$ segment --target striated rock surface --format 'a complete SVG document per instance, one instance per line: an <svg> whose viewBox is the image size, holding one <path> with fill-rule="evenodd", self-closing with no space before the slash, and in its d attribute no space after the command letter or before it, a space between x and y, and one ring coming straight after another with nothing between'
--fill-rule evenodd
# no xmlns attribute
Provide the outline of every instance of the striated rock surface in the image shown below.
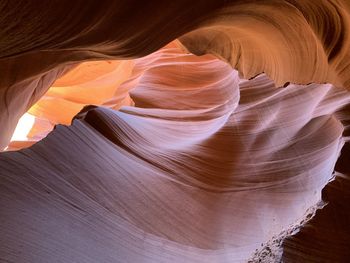
<svg viewBox="0 0 350 263"><path fill-rule="evenodd" d="M349 19L350 5L346 0L260 1L161 1L4 1L0 3L0 148L8 151L0 154L0 262L274 262L345 262L349 259L348 244L350 239L348 206L350 161L348 152L349 102ZM31 121L30 127L19 140L13 135L19 120L24 113Z"/></svg>
<svg viewBox="0 0 350 263"><path fill-rule="evenodd" d="M0 70L5 77L0 80L0 97L12 102L16 87L28 86L29 79L42 77L59 66L70 65L80 61L101 59L132 58L145 55L155 51L179 36L181 41L194 54L211 53L227 61L234 67L238 69L245 78L250 78L265 71L279 86L287 82L305 84L313 82L323 83L327 82L349 89L349 49L348 45L349 5L346 1L311 0L295 1L258 1L254 0L244 1L197 1L190 4L186 1L182 0L169 4L162 1L149 1L145 2L120 0L91 2L62 0L58 3L43 1L34 3L21 1L4 1L0 4L1 22L4 25L0 31L1 40L0 51ZM15 126L3 113L0 118L1 126L6 126L1 136L2 140L1 147L5 147ZM11 120L17 121L27 108L21 109L2 106L1 113L7 110ZM46 90L51 85L46 86L35 90ZM30 92L25 97L31 97Z"/></svg>

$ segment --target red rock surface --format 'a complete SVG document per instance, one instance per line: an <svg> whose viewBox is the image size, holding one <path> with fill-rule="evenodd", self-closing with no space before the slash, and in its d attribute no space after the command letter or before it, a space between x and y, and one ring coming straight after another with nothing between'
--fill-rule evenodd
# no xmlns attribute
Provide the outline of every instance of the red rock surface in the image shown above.
<svg viewBox="0 0 350 263"><path fill-rule="evenodd" d="M0 148L8 151L0 154L0 262L275 262L347 262L349 258L348 245L350 238L348 206L350 161L348 151L349 101L349 19L350 5L345 1L173 1L60 1L0 2L0 100ZM25 112L33 122L20 139L12 135L19 120ZM312 214L321 200L326 204Z"/></svg>

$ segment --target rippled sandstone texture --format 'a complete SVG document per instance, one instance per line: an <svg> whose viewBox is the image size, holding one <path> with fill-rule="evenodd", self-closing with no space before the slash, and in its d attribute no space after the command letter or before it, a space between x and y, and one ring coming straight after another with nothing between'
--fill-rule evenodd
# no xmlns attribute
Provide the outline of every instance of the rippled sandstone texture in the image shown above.
<svg viewBox="0 0 350 263"><path fill-rule="evenodd" d="M329 203L296 234L283 241L283 261L288 262L346 262L349 236L348 221L348 173L349 159L347 141L349 90L348 48L349 6L346 1L195 1L175 1L171 3L151 1L101 1L92 3L61 1L1 2L0 80L0 147L7 146L18 120L27 110L37 118L30 142L12 142L9 147L13 150L28 146L46 135L54 124L67 124L76 115L71 126L59 126L43 140L28 149L0 154L1 197L0 257L3 262L47 262L48 258L60 262L246 262L258 247L302 219L306 210L322 199ZM287 82L305 84L313 82L332 84L282 85ZM180 39L148 56L142 57L157 50L176 38ZM81 108L90 103L101 107L87 107L77 115ZM334 181L325 186L333 178L334 166L338 173Z"/></svg>

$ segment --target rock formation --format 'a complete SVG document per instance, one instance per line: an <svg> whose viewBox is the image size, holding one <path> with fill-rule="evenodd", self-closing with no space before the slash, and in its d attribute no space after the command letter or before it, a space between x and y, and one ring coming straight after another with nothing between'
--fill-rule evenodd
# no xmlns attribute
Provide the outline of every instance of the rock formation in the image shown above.
<svg viewBox="0 0 350 263"><path fill-rule="evenodd" d="M350 55L349 48L350 4L344 0L193 1L75 1L5 1L0 3L0 101L0 148L4 150L0 155L0 262L281 262L347 262L350 257L347 246L350 240L349 185L350 163L349 151ZM22 138L12 135L22 131ZM28 131L20 130L27 125Z"/></svg>

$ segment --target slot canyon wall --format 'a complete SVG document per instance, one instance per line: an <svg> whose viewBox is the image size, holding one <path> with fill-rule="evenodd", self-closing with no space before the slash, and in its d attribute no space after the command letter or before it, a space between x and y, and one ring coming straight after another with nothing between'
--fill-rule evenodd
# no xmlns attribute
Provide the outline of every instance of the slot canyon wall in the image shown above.
<svg viewBox="0 0 350 263"><path fill-rule="evenodd" d="M348 262L350 237L350 148L349 144L350 102L350 54L349 50L350 2L343 0L316 1L310 0L178 1L36 1L0 1L0 147L3 151L0 155L0 262L334 262ZM16 137L17 132L24 132L24 137Z"/></svg>

